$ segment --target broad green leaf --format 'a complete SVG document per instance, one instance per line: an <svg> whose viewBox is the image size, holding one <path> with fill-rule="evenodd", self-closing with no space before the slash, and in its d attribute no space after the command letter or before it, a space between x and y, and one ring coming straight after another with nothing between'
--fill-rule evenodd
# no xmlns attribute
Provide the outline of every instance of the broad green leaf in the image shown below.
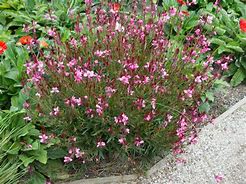
<svg viewBox="0 0 246 184"><path fill-rule="evenodd" d="M11 79L17 82L19 82L19 78L17 77L19 77L19 73L18 70L13 70L9 71L7 74L6 73L4 77Z"/></svg>
<svg viewBox="0 0 246 184"><path fill-rule="evenodd" d="M235 87L236 86L240 84L246 77L246 74L244 69L243 68L239 68L232 78L230 84L231 82L231 85Z"/></svg>
<svg viewBox="0 0 246 184"><path fill-rule="evenodd" d="M37 150L34 152L36 152L35 155L35 159L39 161L41 163L46 164L48 159L47 156L47 151L42 149Z"/></svg>
<svg viewBox="0 0 246 184"><path fill-rule="evenodd" d="M203 103L203 104L199 106L199 110L200 112L204 112L208 113L208 112L210 109L210 104L207 102Z"/></svg>
<svg viewBox="0 0 246 184"><path fill-rule="evenodd" d="M244 69L246 70L246 55L245 57L241 57L240 60L240 62Z"/></svg>
<svg viewBox="0 0 246 184"><path fill-rule="evenodd" d="M214 89L217 90L223 89L225 87L229 87L231 86L227 83L229 82L226 82L226 81L222 79L219 79L215 81L214 84Z"/></svg>
<svg viewBox="0 0 246 184"><path fill-rule="evenodd" d="M40 135L40 131L36 129L34 129L34 126L33 128L29 130L29 135L36 136Z"/></svg>
<svg viewBox="0 0 246 184"><path fill-rule="evenodd" d="M26 167L35 160L34 159L34 158L26 156L27 155L19 155L19 159L23 162L24 166Z"/></svg>
<svg viewBox="0 0 246 184"><path fill-rule="evenodd" d="M223 41L230 43L228 42L233 42L233 39L229 37L224 35L225 36L219 36L218 38L222 40L225 40Z"/></svg>
<svg viewBox="0 0 246 184"><path fill-rule="evenodd" d="M229 29L235 29L235 27L232 20L231 20L226 11L222 8L219 13L221 13L223 22L224 22Z"/></svg>
<svg viewBox="0 0 246 184"><path fill-rule="evenodd" d="M32 150L38 150L40 147L40 142L36 140L36 141L32 143Z"/></svg>
<svg viewBox="0 0 246 184"><path fill-rule="evenodd" d="M215 31L220 35L224 35L226 31L226 30L220 27L215 27Z"/></svg>
<svg viewBox="0 0 246 184"><path fill-rule="evenodd" d="M240 52L244 52L244 50L239 46L229 44L225 46L227 47L225 48L232 49L235 51Z"/></svg>
<svg viewBox="0 0 246 184"><path fill-rule="evenodd" d="M220 39L216 38L212 38L210 41L211 43L216 44L220 46L221 45L226 45L226 42Z"/></svg>
<svg viewBox="0 0 246 184"><path fill-rule="evenodd" d="M6 57L12 61L12 63L14 63L15 65L16 61L16 55L14 51L14 47L13 44L8 44L8 48L5 52Z"/></svg>
<svg viewBox="0 0 246 184"><path fill-rule="evenodd" d="M68 152L61 148L51 148L49 149L48 150L48 158L53 159L59 159L64 157L64 155L65 157L67 153Z"/></svg>
<svg viewBox="0 0 246 184"><path fill-rule="evenodd" d="M226 52L233 53L233 51L231 49L227 48L224 46L219 46L218 50L218 54L223 54L221 53Z"/></svg>
<svg viewBox="0 0 246 184"><path fill-rule="evenodd" d="M212 92L206 92L206 96L209 101L214 102L214 96Z"/></svg>
<svg viewBox="0 0 246 184"><path fill-rule="evenodd" d="M45 176L36 171L33 172L35 173L32 173L30 180L29 179L28 184L45 184L46 183L46 179Z"/></svg>
<svg viewBox="0 0 246 184"><path fill-rule="evenodd" d="M227 77L229 77L235 74L238 68L235 64L236 63L232 63L229 65L229 69L225 72L224 71L224 76Z"/></svg>
<svg viewBox="0 0 246 184"><path fill-rule="evenodd" d="M198 25L199 21L198 23L198 20L196 16L191 16L190 18L185 20L183 27L185 30L189 30L193 28Z"/></svg>

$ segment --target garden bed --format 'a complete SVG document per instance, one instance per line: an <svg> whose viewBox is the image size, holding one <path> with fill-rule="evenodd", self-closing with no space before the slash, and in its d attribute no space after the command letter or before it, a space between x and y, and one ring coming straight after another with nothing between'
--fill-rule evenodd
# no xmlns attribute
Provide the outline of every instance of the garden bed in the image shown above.
<svg viewBox="0 0 246 184"><path fill-rule="evenodd" d="M84 179L89 179L87 180L82 180L85 182L91 183L99 181L98 183L102 182L102 178L104 178L106 183L109 181L114 182L118 179L118 182L126 182L129 180L135 180L135 177L145 175L145 171L149 171L153 166L170 154L168 150L161 155L157 156L153 159L148 160L144 168L140 168L140 162L130 164L130 162L119 162L119 160L115 160L114 162L103 162L99 164L95 167L93 167L85 172L79 173L72 175L64 175L60 177L68 177L64 180L57 181L58 183L68 181L74 181ZM211 104L211 108L209 114L214 117L218 117L227 110L245 97L246 97L246 84L242 84L234 88L230 87L227 87L222 90L215 93L214 103ZM113 176L125 176L123 177L116 178L118 177L110 177ZM153 169L155 170L147 175L151 174L157 170ZM92 178L98 178L94 180L89 180ZM199 136L198 139L199 142ZM157 167L159 166L154 166Z"/></svg>
<svg viewBox="0 0 246 184"><path fill-rule="evenodd" d="M172 154L178 157L188 145L199 142L198 133L202 128L244 96L246 75L245 50L246 30L245 5L242 1L230 2L215 2L183 0L155 1L150 0L136 1L123 0L119 1L83 0L56 0L52 1L42 0L36 1L30 0L0 1L0 167L0 183L15 183L19 182L27 184L49 184L91 178L104 177L105 183L109 176L121 180L130 176L142 175L160 160ZM228 85L225 79L235 88L220 88Z"/></svg>

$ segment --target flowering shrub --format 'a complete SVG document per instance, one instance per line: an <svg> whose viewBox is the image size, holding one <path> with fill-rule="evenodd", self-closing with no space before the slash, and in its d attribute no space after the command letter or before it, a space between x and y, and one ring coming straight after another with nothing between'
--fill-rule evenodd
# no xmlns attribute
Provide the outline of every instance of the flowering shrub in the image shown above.
<svg viewBox="0 0 246 184"><path fill-rule="evenodd" d="M147 5L144 0L141 4L143 10L138 12L137 3L133 3L132 13L128 14L121 12L119 5L103 3L92 14L91 1L86 1L86 21L76 24L74 29L69 32L68 41L61 40L61 33L53 26L48 33L51 44L46 50L38 48L35 38L30 46L33 51L31 58L26 64L28 79L34 84L34 89L29 91L31 98L24 106L28 111L28 117L36 120L42 131L40 138L41 144L49 144L49 136L58 137L61 141L60 148L66 148L68 152L64 157L64 162L68 163L76 160L83 163L89 160L105 158L113 159L117 156L126 156L134 159L154 154L173 145L174 153L181 153L183 143L196 143L196 126L208 119L206 114L198 110L201 96L213 83L214 78L220 77L218 73L212 74L213 56L209 54L210 48L210 43L203 33L202 26L211 22L208 16L204 16L192 32L192 29L186 35L180 34L184 22L188 15L172 6L168 12L158 12L155 4ZM220 61L219 66L223 67L228 61L225 56ZM167 32L171 32L170 36Z"/></svg>

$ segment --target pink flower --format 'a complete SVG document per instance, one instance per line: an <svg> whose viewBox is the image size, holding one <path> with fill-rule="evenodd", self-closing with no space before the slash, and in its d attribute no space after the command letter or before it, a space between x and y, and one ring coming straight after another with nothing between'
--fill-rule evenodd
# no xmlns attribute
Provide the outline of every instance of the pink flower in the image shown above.
<svg viewBox="0 0 246 184"><path fill-rule="evenodd" d="M56 34L55 29L49 29L48 31L48 35L54 37Z"/></svg>
<svg viewBox="0 0 246 184"><path fill-rule="evenodd" d="M174 7L171 7L169 11L169 12L171 16L175 16L177 11L178 10Z"/></svg>
<svg viewBox="0 0 246 184"><path fill-rule="evenodd" d="M194 91L194 89L190 88L188 90L184 90L184 94L185 93L187 97L192 98L193 93Z"/></svg>
<svg viewBox="0 0 246 184"><path fill-rule="evenodd" d="M127 76L123 76L117 79L120 81L124 84L129 84L129 79L131 79L131 76L129 75L125 75Z"/></svg>
<svg viewBox="0 0 246 184"><path fill-rule="evenodd" d="M76 59L72 59L68 64L67 62L67 66L71 68L77 64L77 60Z"/></svg>
<svg viewBox="0 0 246 184"><path fill-rule="evenodd" d="M52 87L52 90L49 92L54 93L59 93L60 92L58 88L59 87Z"/></svg>
<svg viewBox="0 0 246 184"><path fill-rule="evenodd" d="M196 83L201 83L202 82L201 77L203 77L199 75L199 76L196 77L195 80Z"/></svg>
<svg viewBox="0 0 246 184"><path fill-rule="evenodd" d="M120 144L125 145L127 144L126 139L127 138L122 137L120 138L118 139L120 140L118 140Z"/></svg>
<svg viewBox="0 0 246 184"><path fill-rule="evenodd" d="M163 121L162 125L161 126L162 128L166 128L169 122L167 121Z"/></svg>
<svg viewBox="0 0 246 184"><path fill-rule="evenodd" d="M123 113L121 114L117 117L114 117L115 122L118 124L120 124L127 125L128 123L129 118Z"/></svg>
<svg viewBox="0 0 246 184"><path fill-rule="evenodd" d="M75 76L74 74L75 82L77 82L78 83L82 81L82 79L83 73L81 69L77 68L75 70Z"/></svg>
<svg viewBox="0 0 246 184"><path fill-rule="evenodd" d="M138 147L144 144L144 142L140 137L136 137L134 143L134 144Z"/></svg>
<svg viewBox="0 0 246 184"><path fill-rule="evenodd" d="M198 37L201 33L201 30L200 29L196 29L195 32Z"/></svg>
<svg viewBox="0 0 246 184"><path fill-rule="evenodd" d="M86 115L92 118L94 117L94 113L93 109L89 108L88 108L85 113L88 114Z"/></svg>
<svg viewBox="0 0 246 184"><path fill-rule="evenodd" d="M75 156L76 158L80 158L84 156L85 153L80 151L80 149L79 148L75 148Z"/></svg>
<svg viewBox="0 0 246 184"><path fill-rule="evenodd" d="M52 184L50 180L48 178L45 183L46 184Z"/></svg>
<svg viewBox="0 0 246 184"><path fill-rule="evenodd" d="M60 111L58 106L54 108L53 109L51 113L50 111L50 115L57 116L59 115Z"/></svg>
<svg viewBox="0 0 246 184"><path fill-rule="evenodd" d="M148 112L150 113L146 113L144 116L144 120L150 122L154 117L154 116L153 112Z"/></svg>
<svg viewBox="0 0 246 184"><path fill-rule="evenodd" d="M90 5L92 2L92 0L85 0L85 4L88 5Z"/></svg>
<svg viewBox="0 0 246 184"><path fill-rule="evenodd" d="M221 64L222 71L223 70L228 70L228 63L225 63Z"/></svg>
<svg viewBox="0 0 246 184"><path fill-rule="evenodd" d="M32 120L31 117L27 116L23 118L25 121L31 121Z"/></svg>
<svg viewBox="0 0 246 184"><path fill-rule="evenodd" d="M94 54L99 57L102 57L103 58L109 55L110 54L110 50L106 50L102 51L101 50L97 50Z"/></svg>
<svg viewBox="0 0 246 184"><path fill-rule="evenodd" d="M26 100L23 105L24 110L25 109L27 109L31 106L30 105Z"/></svg>
<svg viewBox="0 0 246 184"><path fill-rule="evenodd" d="M69 156L65 156L64 159L64 163L68 163L73 161L74 160L70 157Z"/></svg>
<svg viewBox="0 0 246 184"><path fill-rule="evenodd" d="M73 47L77 47L77 43L76 39L72 38L70 42L70 43Z"/></svg>
<svg viewBox="0 0 246 184"><path fill-rule="evenodd" d="M176 163L183 164L187 162L186 159L182 158L177 158L176 161Z"/></svg>
<svg viewBox="0 0 246 184"><path fill-rule="evenodd" d="M106 96L110 98L116 91L117 90L109 86L108 85L105 89L106 93Z"/></svg>
<svg viewBox="0 0 246 184"><path fill-rule="evenodd" d="M220 183L224 178L224 176L219 174L220 175L215 175L215 179L217 183Z"/></svg>
<svg viewBox="0 0 246 184"><path fill-rule="evenodd" d="M93 71L85 70L83 74L83 75L85 78L89 78L89 79L97 76L97 74Z"/></svg>
<svg viewBox="0 0 246 184"><path fill-rule="evenodd" d="M156 107L156 98L151 98L151 103L152 109L154 109L155 111Z"/></svg>
<svg viewBox="0 0 246 184"><path fill-rule="evenodd" d="M125 28L118 22L116 22L115 29L115 31L122 32L124 32Z"/></svg>
<svg viewBox="0 0 246 184"><path fill-rule="evenodd" d="M189 142L192 144L196 144L198 140L197 139L197 134L195 132L191 132L191 134L189 138Z"/></svg>
<svg viewBox="0 0 246 184"><path fill-rule="evenodd" d="M167 114L167 118L166 116L168 122L172 122L171 121L173 117L171 114Z"/></svg>
<svg viewBox="0 0 246 184"><path fill-rule="evenodd" d="M124 128L123 131L124 134L129 134L130 133L130 129L128 128Z"/></svg>
<svg viewBox="0 0 246 184"><path fill-rule="evenodd" d="M106 143L103 141L98 141L97 144L96 148L97 147L98 148L102 148L106 146Z"/></svg>
<svg viewBox="0 0 246 184"><path fill-rule="evenodd" d="M44 144L47 143L48 137L46 134L42 134L38 137L40 138L40 142Z"/></svg>
<svg viewBox="0 0 246 184"><path fill-rule="evenodd" d="M134 103L138 110L139 110L145 107L146 105L145 104L145 100L141 98L139 98L135 101L134 102Z"/></svg>
<svg viewBox="0 0 246 184"><path fill-rule="evenodd" d="M169 77L169 75L163 67L161 70L161 76L164 80L168 75Z"/></svg>
<svg viewBox="0 0 246 184"><path fill-rule="evenodd" d="M207 23L210 24L212 23L213 17L213 16L208 15L207 18Z"/></svg>

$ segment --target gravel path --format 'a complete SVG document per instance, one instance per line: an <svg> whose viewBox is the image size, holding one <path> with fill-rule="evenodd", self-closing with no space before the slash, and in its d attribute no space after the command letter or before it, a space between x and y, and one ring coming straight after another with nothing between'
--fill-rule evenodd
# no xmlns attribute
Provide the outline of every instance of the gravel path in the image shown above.
<svg viewBox="0 0 246 184"><path fill-rule="evenodd" d="M210 124L203 128L199 134L199 140L197 144L187 146L185 154L180 155L181 158L185 160L185 163L176 163L172 157L166 158L164 162L160 163L158 171L152 174L147 178L141 178L136 182L132 183L147 184L213 184L221 180L219 183L228 184L246 184L246 98L244 98L244 104L243 104L231 114L226 113L217 118L214 125Z"/></svg>

